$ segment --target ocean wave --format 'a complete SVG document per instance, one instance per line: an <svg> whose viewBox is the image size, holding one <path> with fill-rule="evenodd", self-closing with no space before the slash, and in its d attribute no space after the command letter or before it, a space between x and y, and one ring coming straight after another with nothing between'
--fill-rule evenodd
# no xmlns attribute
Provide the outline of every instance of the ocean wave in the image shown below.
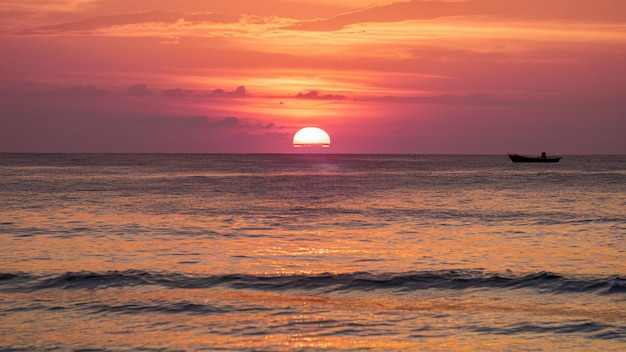
<svg viewBox="0 0 626 352"><path fill-rule="evenodd" d="M560 322L528 323L529 322L517 323L502 327L496 327L492 326L486 327L467 327L468 330L481 333L508 335L533 334L544 334L548 333L561 334L567 334L582 333L591 338L604 340L623 339L626 334L626 327L584 320L564 323Z"/></svg>
<svg viewBox="0 0 626 352"><path fill-rule="evenodd" d="M470 289L531 289L548 294L575 293L586 293L606 295L617 294L626 294L626 277L616 275L603 277L569 277L549 272L541 272L519 275L509 273L499 274L488 273L478 270L450 270L395 273L376 273L362 272L333 274L329 273L310 275L303 274L287 275L262 275L240 274L216 275L190 275L168 272L152 272L137 270L94 272L69 272L62 274L38 276L25 273L0 273L0 290L33 291L51 289L85 289L89 290L135 286L154 285L170 288L198 289L216 287L227 287L233 289L246 289L268 291L298 290L326 292L388 290L403 292L431 289L465 290Z"/></svg>
<svg viewBox="0 0 626 352"><path fill-rule="evenodd" d="M96 313L108 313L110 312L126 314L149 313L178 314L197 314L201 315L214 314L223 314L233 312L255 311L268 310L267 308L259 307L255 307L219 306L207 304L199 304L185 301L179 302L164 302L138 303L114 305L107 304L87 305L82 309Z"/></svg>

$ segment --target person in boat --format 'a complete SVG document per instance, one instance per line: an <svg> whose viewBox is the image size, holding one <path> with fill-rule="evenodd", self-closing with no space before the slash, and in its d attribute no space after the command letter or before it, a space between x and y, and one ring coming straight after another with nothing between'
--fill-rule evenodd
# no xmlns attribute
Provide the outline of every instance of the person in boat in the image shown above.
<svg viewBox="0 0 626 352"><path fill-rule="evenodd" d="M545 159L547 158L546 153L547 152L542 152L540 158L541 159Z"/></svg>

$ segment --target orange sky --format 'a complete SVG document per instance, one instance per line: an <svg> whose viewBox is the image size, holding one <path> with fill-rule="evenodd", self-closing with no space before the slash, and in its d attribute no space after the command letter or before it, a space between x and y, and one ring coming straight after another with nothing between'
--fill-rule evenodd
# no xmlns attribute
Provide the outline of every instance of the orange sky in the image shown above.
<svg viewBox="0 0 626 352"><path fill-rule="evenodd" d="M318 126L328 131L332 140L328 153L541 153L626 153L626 0L449 0L445 1L299 0L0 0L0 152L296 152L291 144L293 134L303 126Z"/></svg>

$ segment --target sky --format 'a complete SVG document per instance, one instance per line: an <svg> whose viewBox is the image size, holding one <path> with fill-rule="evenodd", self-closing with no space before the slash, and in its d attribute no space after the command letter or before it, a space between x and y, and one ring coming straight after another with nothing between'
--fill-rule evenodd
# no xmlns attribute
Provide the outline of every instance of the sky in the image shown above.
<svg viewBox="0 0 626 352"><path fill-rule="evenodd" d="M331 147L322 151L336 153L501 154L512 152L531 154L626 154L626 0L424 0L401 1L341 0L0 0L0 152L294 153L303 150L292 146L292 137L301 127L314 126L324 129L331 136Z"/></svg>

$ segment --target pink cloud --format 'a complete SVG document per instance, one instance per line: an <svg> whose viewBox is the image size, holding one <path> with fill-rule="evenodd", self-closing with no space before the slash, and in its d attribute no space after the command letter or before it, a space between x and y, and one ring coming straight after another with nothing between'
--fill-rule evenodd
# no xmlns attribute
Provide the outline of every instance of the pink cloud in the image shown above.
<svg viewBox="0 0 626 352"><path fill-rule="evenodd" d="M341 100L346 99L346 95L330 94L323 94L316 90L312 90L305 93L299 92L295 98L302 99L326 100Z"/></svg>
<svg viewBox="0 0 626 352"><path fill-rule="evenodd" d="M442 17L477 16L483 16L487 18L504 18L511 19L520 18L526 20L578 20L611 21L622 22L626 20L626 12L618 10L626 10L624 3L618 0L506 0L506 7L501 0L433 1L414 0L410 1L400 1L335 16L329 18L304 21L286 28L297 30L331 31L355 24L373 22L394 22L421 19L434 19Z"/></svg>

